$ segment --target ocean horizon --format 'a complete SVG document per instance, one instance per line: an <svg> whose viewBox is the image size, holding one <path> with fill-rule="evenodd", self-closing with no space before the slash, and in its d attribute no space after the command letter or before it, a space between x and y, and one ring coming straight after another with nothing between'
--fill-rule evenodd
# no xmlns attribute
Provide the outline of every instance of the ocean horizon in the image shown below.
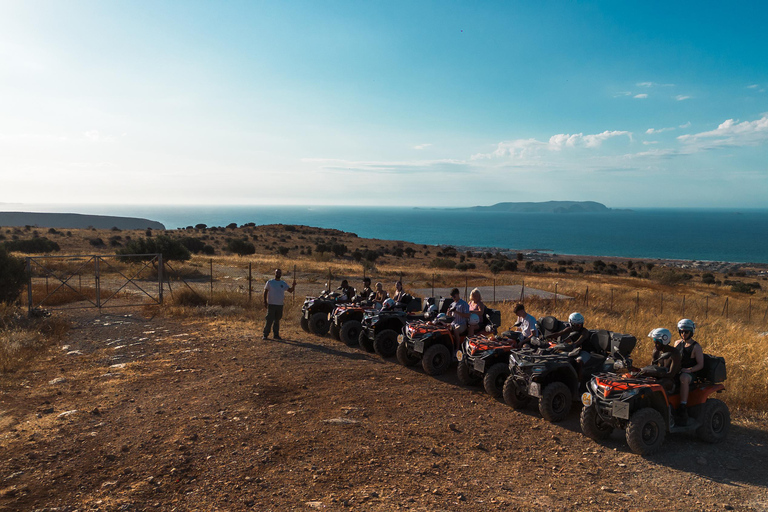
<svg viewBox="0 0 768 512"><path fill-rule="evenodd" d="M591 213L520 213L410 207L309 206L235 206L95 205L7 205L0 205L3 211L27 211L139 217L160 222L169 230L205 223L208 227L232 224L293 224L335 229L354 233L361 237L389 240L399 240L428 245L445 245L545 252L565 255L736 262L741 263L768 263L768 209L637 209Z"/></svg>

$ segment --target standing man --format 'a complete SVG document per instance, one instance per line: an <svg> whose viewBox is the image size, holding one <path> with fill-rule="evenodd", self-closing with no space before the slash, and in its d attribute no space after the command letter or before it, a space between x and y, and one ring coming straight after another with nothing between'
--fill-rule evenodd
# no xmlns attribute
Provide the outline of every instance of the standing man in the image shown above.
<svg viewBox="0 0 768 512"><path fill-rule="evenodd" d="M279 268L275 270L275 278L266 282L264 290L264 305L267 310L266 323L263 333L263 339L267 340L271 328L273 330L275 340L281 340L279 333L279 324L283 313L284 297L286 291L293 293L296 285L294 276L293 284L289 287L287 283L281 279L282 272Z"/></svg>

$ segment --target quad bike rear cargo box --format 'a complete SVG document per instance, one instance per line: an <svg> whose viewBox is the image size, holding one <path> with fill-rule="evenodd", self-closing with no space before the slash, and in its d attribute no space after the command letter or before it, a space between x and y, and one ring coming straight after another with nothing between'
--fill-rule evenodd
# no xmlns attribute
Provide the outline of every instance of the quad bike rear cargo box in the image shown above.
<svg viewBox="0 0 768 512"><path fill-rule="evenodd" d="M725 359L721 357L704 354L704 367L695 374L700 379L714 383L721 383L726 380L726 370Z"/></svg>

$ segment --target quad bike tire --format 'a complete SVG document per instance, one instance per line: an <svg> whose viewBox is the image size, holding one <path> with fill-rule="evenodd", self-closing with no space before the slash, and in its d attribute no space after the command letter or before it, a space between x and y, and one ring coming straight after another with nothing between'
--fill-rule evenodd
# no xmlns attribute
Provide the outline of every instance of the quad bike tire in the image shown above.
<svg viewBox="0 0 768 512"><path fill-rule="evenodd" d="M475 374L471 371L468 364L466 360L463 360L458 362L457 369L457 377L460 383L467 386L472 385L476 385L480 383L481 378Z"/></svg>
<svg viewBox="0 0 768 512"><path fill-rule="evenodd" d="M389 329L385 329L376 335L373 344L373 346L375 353L384 358L388 358L395 355L398 347L398 343L397 339L398 335L396 331Z"/></svg>
<svg viewBox="0 0 768 512"><path fill-rule="evenodd" d="M427 374L432 376L441 375L447 371L451 361L451 355L448 347L440 343L435 343L426 350L423 355L421 360L423 369Z"/></svg>
<svg viewBox="0 0 768 512"><path fill-rule="evenodd" d="M487 370L483 378L483 385L486 392L494 398L498 398L502 396L504 385L510 373L508 364L502 363L496 363Z"/></svg>
<svg viewBox="0 0 768 512"><path fill-rule="evenodd" d="M722 442L727 436L730 425L730 413L726 404L720 400L716 399L708 399L703 406L703 410L699 418L701 425L696 431L697 436L705 442L714 443Z"/></svg>
<svg viewBox="0 0 768 512"><path fill-rule="evenodd" d="M359 344L359 336L362 329L362 325L359 321L353 320L348 320L342 324L340 331L340 339L346 346L353 347Z"/></svg>
<svg viewBox="0 0 768 512"><path fill-rule="evenodd" d="M635 453L641 455L648 455L658 450L663 443L666 433L666 422L660 413L656 410L650 407L646 407L635 412L629 419L625 433L627 442L631 450Z"/></svg>
<svg viewBox="0 0 768 512"><path fill-rule="evenodd" d="M544 419L550 422L556 422L564 420L570 411L572 404L572 395L571 391L565 383L555 381L545 386L539 401L539 409L540 413Z"/></svg>
<svg viewBox="0 0 768 512"><path fill-rule="evenodd" d="M362 328L358 336L358 343L361 348L367 352L373 352L373 344L369 338L366 330Z"/></svg>
<svg viewBox="0 0 768 512"><path fill-rule="evenodd" d="M515 409L522 409L530 403L531 397L524 392L520 391L513 378L509 377L505 381L502 392L505 403Z"/></svg>
<svg viewBox="0 0 768 512"><path fill-rule="evenodd" d="M331 322L329 328L329 333L331 337L332 338L338 341L341 341L340 334L340 330L338 326L333 322Z"/></svg>
<svg viewBox="0 0 768 512"><path fill-rule="evenodd" d="M305 318L302 313L302 315L300 319L300 325L302 329L303 330L308 333L310 333L311 332L309 326L309 320Z"/></svg>
<svg viewBox="0 0 768 512"><path fill-rule="evenodd" d="M590 406L586 406L582 409L580 417L580 424L582 432L588 437L597 441L607 439L613 431L614 427L603 421L598 414L595 404Z"/></svg>
<svg viewBox="0 0 768 512"><path fill-rule="evenodd" d="M318 336L325 336L328 332L330 328L330 323L328 319L328 313L319 312L313 314L310 319L309 324L310 329L312 333Z"/></svg>
<svg viewBox="0 0 768 512"><path fill-rule="evenodd" d="M404 366L409 367L415 366L419 361L419 356L414 355L408 348L405 342L399 344L396 351L396 355L398 362Z"/></svg>

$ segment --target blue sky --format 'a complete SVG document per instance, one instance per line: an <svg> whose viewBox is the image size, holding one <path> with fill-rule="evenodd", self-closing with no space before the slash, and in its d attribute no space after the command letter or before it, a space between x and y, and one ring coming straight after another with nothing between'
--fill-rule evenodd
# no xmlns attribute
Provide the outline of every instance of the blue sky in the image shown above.
<svg viewBox="0 0 768 512"><path fill-rule="evenodd" d="M615 207L766 207L768 191L768 2L366 2L24 1L3 0L0 13L0 203L26 203L436 205L466 206L507 201L596 200Z"/></svg>

